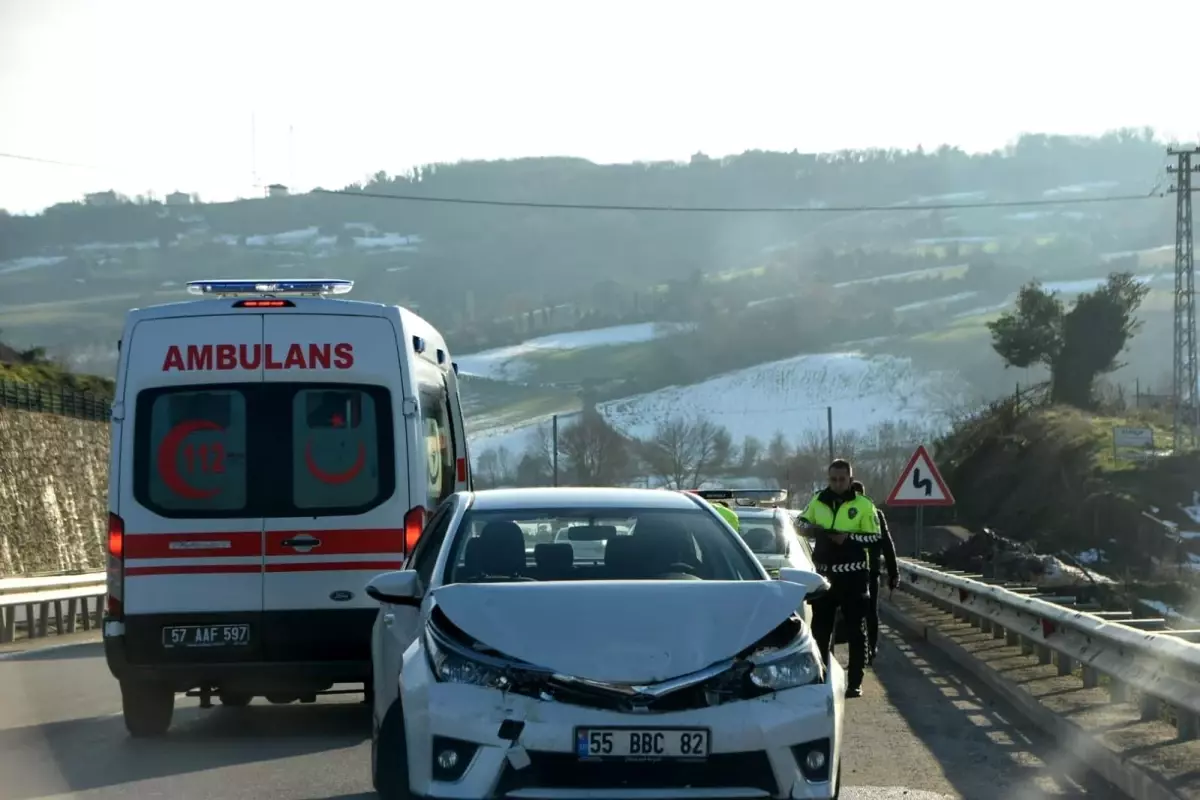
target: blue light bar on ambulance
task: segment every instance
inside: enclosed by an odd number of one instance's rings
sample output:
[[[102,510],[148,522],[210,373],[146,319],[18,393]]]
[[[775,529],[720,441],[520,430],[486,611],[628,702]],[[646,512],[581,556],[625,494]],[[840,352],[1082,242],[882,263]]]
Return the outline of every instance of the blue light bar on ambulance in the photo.
[[[757,490],[739,489],[733,490],[725,489],[695,490],[695,493],[707,500],[718,500],[731,501],[735,505],[741,507],[775,506],[787,502],[788,490],[778,489],[767,489]]]
[[[207,280],[191,281],[186,284],[188,294],[229,296],[234,295],[265,295],[269,296],[290,295],[338,295],[350,293],[354,281],[339,279],[299,279],[277,280],[241,279],[229,279],[227,280]]]

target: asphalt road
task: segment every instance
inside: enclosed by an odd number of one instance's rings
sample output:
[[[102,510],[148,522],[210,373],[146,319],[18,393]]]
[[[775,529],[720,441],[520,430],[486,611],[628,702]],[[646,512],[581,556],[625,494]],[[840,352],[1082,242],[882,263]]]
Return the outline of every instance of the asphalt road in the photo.
[[[128,739],[120,715],[120,698],[94,635],[76,637],[70,646],[0,653],[0,799],[15,800],[38,798],[103,798],[347,800],[371,798],[369,771],[369,712],[356,696],[330,696],[313,705],[272,706],[259,701],[247,708],[200,710],[195,699],[179,698],[170,736],[157,742]],[[874,673],[867,676],[866,697],[848,702],[844,800],[941,800],[945,798],[999,800],[1059,797],[1117,800],[1103,785],[1083,787],[1062,773],[1069,768],[1050,745],[1035,736],[957,676],[939,654],[888,634]]]

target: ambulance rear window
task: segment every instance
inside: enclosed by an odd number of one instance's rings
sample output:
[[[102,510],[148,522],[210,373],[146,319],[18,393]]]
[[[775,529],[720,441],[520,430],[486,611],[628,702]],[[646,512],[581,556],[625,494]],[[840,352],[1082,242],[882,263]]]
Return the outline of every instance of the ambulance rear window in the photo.
[[[299,509],[314,509],[356,507],[370,504],[379,492],[380,455],[377,430],[377,415],[374,400],[361,390],[302,389],[296,392],[293,401],[292,423],[293,459],[292,502]]]
[[[146,475],[145,498],[149,507],[175,512],[202,511],[230,512],[244,509],[247,497],[246,465],[247,427],[247,402],[241,391],[230,389],[215,391],[186,389],[158,395],[149,405],[149,468]]]
[[[133,495],[139,504],[162,517],[175,518],[290,517],[361,514],[389,500],[396,490],[395,449],[391,397],[388,388],[374,385],[291,383],[248,384],[242,383],[166,387],[143,390],[137,396],[134,429]]]

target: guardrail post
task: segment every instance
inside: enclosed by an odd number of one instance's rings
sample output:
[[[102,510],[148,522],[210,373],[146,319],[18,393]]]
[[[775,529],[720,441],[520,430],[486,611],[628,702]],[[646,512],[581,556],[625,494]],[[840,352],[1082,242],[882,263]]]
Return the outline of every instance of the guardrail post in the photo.
[[[1082,679],[1084,688],[1094,688],[1098,686],[1099,680],[1099,674],[1093,667],[1084,666],[1082,672]]]
[[[998,640],[1007,638],[1007,632],[1000,623],[993,622],[992,631],[993,639]]]
[[[1200,716],[1184,709],[1174,708],[1177,719],[1177,730],[1180,739],[1185,741],[1200,738]]]
[[[1047,645],[1038,645],[1037,649],[1039,664],[1042,665],[1048,665],[1052,663],[1053,652]]]
[[[8,608],[0,607],[0,643],[8,643],[13,641],[15,637],[15,608]]]
[[[1072,674],[1074,666],[1074,662],[1072,658],[1059,653],[1057,658],[1058,676],[1066,676]]]
[[[1139,706],[1141,718],[1144,722],[1159,717],[1161,710],[1161,704],[1159,700],[1151,695],[1142,692],[1139,699]]]
[[[77,599],[72,598],[68,602],[67,633],[76,633],[79,601]],[[86,615],[86,599],[85,601],[85,617]],[[62,633],[61,628],[59,633]]]
[[[1110,699],[1112,703],[1121,703],[1128,702],[1129,698],[1129,690],[1126,684],[1116,679],[1111,679],[1109,687]]]
[[[985,617],[979,617],[979,628],[981,633],[988,634],[992,632],[992,621]]]
[[[1012,647],[1021,644],[1021,636],[1015,631],[1006,631],[1006,646]]]
[[[1035,646],[1032,640],[1023,636],[1020,639],[1020,647],[1022,655],[1029,656],[1033,654],[1035,650]]]

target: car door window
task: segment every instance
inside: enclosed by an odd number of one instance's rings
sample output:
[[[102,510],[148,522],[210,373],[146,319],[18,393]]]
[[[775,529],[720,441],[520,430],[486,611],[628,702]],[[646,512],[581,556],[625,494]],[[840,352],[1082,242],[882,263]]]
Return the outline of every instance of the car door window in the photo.
[[[452,503],[443,503],[431,518],[414,549],[406,568],[417,571],[425,587],[430,587],[437,558],[454,513]]]

